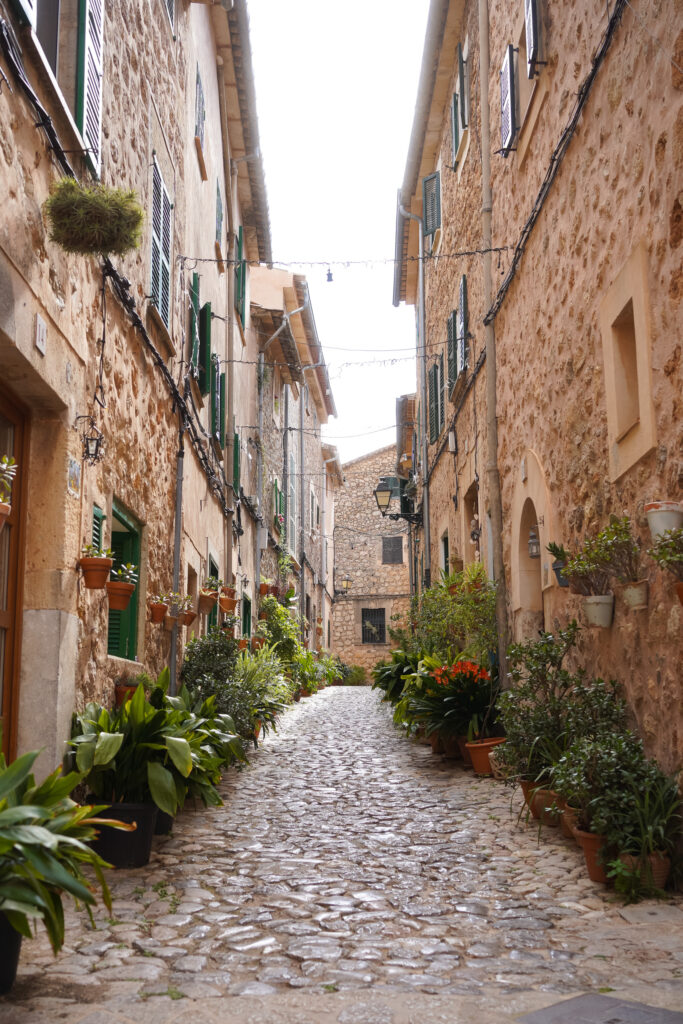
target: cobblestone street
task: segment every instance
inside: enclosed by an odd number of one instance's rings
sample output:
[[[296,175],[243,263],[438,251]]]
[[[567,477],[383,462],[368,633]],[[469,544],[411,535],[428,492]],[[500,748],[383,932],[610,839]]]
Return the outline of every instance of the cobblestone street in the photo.
[[[0,1024],[30,1024],[67,1019],[74,1024],[230,1021],[278,1024],[394,1024],[477,1020],[478,1024],[510,1019],[585,992],[604,993],[675,1010],[683,1006],[683,912],[678,901],[624,908],[603,887],[587,879],[580,850],[555,829],[546,829],[539,845],[537,829],[518,820],[519,798],[500,783],[477,778],[395,733],[389,710],[370,689],[331,688],[293,707],[244,772],[231,771],[223,784],[224,808],[183,813],[171,837],[157,839],[149,867],[110,873],[115,918],[98,909],[94,932],[85,914],[69,913],[66,946],[55,960],[44,937],[24,942],[14,994],[0,1001]]]

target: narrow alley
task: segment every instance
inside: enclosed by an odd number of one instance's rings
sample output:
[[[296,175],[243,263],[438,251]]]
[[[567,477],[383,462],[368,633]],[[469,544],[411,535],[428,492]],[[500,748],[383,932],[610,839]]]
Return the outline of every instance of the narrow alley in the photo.
[[[67,1019],[73,1024],[229,1021],[277,1024],[392,1024],[511,1020],[583,993],[603,993],[676,1011],[683,1003],[683,913],[679,900],[622,907],[605,888],[587,879],[578,847],[550,828],[539,846],[537,828],[518,820],[519,796],[498,782],[479,778],[398,735],[376,692],[366,688],[329,688],[292,707],[243,772],[230,771],[223,785],[224,808],[181,814],[170,837],[157,839],[150,866],[137,870],[110,872],[115,917],[99,906],[93,932],[86,917],[70,910],[65,949],[54,959],[43,932],[24,944],[16,987],[0,1004],[0,1024],[42,1024]],[[646,1019],[680,1020],[676,1013]]]

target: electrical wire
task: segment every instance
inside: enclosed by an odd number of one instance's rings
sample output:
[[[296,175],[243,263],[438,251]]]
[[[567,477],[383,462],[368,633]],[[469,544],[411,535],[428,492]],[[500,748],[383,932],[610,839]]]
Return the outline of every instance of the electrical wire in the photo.
[[[650,31],[645,22],[633,6],[630,0],[625,0],[627,6],[629,7],[635,18],[640,24],[641,28],[645,31],[667,57],[674,68],[683,74],[683,68],[676,61],[673,56],[665,47],[658,38]]]
[[[399,260],[395,257],[341,260],[291,260],[287,261],[274,259],[268,264],[269,268],[276,267],[280,268],[297,267],[305,268],[320,267],[340,267],[349,268],[355,266],[370,267],[380,265],[392,265],[398,263],[419,262],[420,256],[405,256]],[[178,254],[175,259],[193,264],[192,270],[200,263],[216,264],[220,263],[226,266],[265,266],[261,261],[244,259],[238,260],[228,260],[224,258],[191,256],[186,254]],[[501,253],[508,250],[509,246],[501,246],[485,249],[476,249],[456,251],[449,253],[440,252],[432,254],[424,254],[423,260],[436,260],[459,259],[494,253]]]

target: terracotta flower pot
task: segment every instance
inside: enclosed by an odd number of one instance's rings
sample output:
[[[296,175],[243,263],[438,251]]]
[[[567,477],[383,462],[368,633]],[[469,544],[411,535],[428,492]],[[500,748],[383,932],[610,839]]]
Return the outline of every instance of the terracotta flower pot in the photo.
[[[230,598],[236,598],[236,588],[230,585],[222,585],[220,589],[220,593],[224,596]]]
[[[217,602],[218,598],[218,592],[216,591],[200,590],[198,598],[198,610],[200,614],[210,614]]]
[[[138,686],[118,682],[120,683],[115,683],[115,707],[120,708],[125,702],[127,700],[132,697]]]
[[[460,753],[463,760],[463,766],[467,768],[472,768],[472,761],[469,750],[467,748],[467,737],[464,735],[456,735],[456,741],[460,750]]]
[[[266,583],[260,583],[259,588],[259,596],[268,596],[270,589],[270,585]]]
[[[642,858],[629,854],[623,853],[619,855],[619,859],[632,871],[639,869],[640,882],[645,886],[651,886],[658,889],[664,889],[668,880],[671,866],[670,858],[664,853],[657,851]]]
[[[150,621],[153,623],[160,623],[164,621],[168,607],[167,603],[159,602],[154,602],[149,604],[150,614]]]
[[[226,613],[234,614],[237,603],[236,598],[224,596],[221,592],[219,599],[220,610]]]
[[[461,759],[461,754],[459,744],[456,736],[445,734],[443,734],[441,738],[442,739],[443,753],[446,758],[452,760]]]
[[[432,754],[440,754],[444,753],[444,746],[442,737],[438,730],[430,734],[429,738]]]
[[[185,611],[181,612],[178,617],[178,621],[179,625],[190,626],[195,620],[197,612],[192,608]]]
[[[8,503],[0,502],[0,530],[1,532],[6,520],[9,516],[11,511],[11,505]]]
[[[601,854],[605,846],[605,840],[603,836],[581,830],[575,827],[573,831],[576,839],[583,851],[589,878],[594,881],[606,884],[608,880],[604,864],[602,863]]]
[[[249,642],[249,637],[241,637],[238,642],[238,650],[244,650],[248,648]]]
[[[86,556],[79,559],[79,565],[83,573],[84,581],[84,586],[89,589],[104,589],[111,567],[114,559],[101,557],[92,557]]]
[[[554,791],[545,789],[533,789],[530,793],[530,809],[533,817],[544,824],[552,826],[559,826],[561,816],[559,810],[554,812],[547,809],[553,804],[557,805],[558,799],[557,795]]]
[[[558,585],[563,588],[569,588],[569,581],[564,577],[563,570],[566,563],[561,560],[554,560],[551,566],[556,577]]]
[[[252,651],[258,650],[258,649],[262,648],[265,642],[264,638],[255,636],[251,637],[251,645]]]
[[[110,610],[126,610],[130,602],[133,593],[135,589],[135,584],[117,580],[110,580],[105,583],[107,591]]]
[[[475,773],[481,775],[491,775],[492,771],[488,756],[489,750],[498,745],[505,742],[505,737],[491,737],[485,739],[467,742],[466,747],[470,754]]]

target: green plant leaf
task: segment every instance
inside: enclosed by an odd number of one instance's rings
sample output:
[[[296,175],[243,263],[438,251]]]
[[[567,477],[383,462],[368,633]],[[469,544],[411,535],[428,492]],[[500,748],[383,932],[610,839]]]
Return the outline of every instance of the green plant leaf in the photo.
[[[184,738],[166,736],[166,744],[171,760],[180,773],[186,778],[192,770],[192,758],[190,744]]]
[[[7,795],[20,785],[28,776],[35,761],[40,751],[33,752],[28,752],[15,760],[10,766],[0,773],[0,800],[4,799]]]
[[[172,774],[160,762],[149,762],[147,766],[147,773],[149,789],[154,801],[161,810],[173,817],[177,810],[177,796]]]
[[[124,739],[124,733],[103,733],[98,735],[94,751],[93,766],[109,764],[114,758],[120,749]]]

